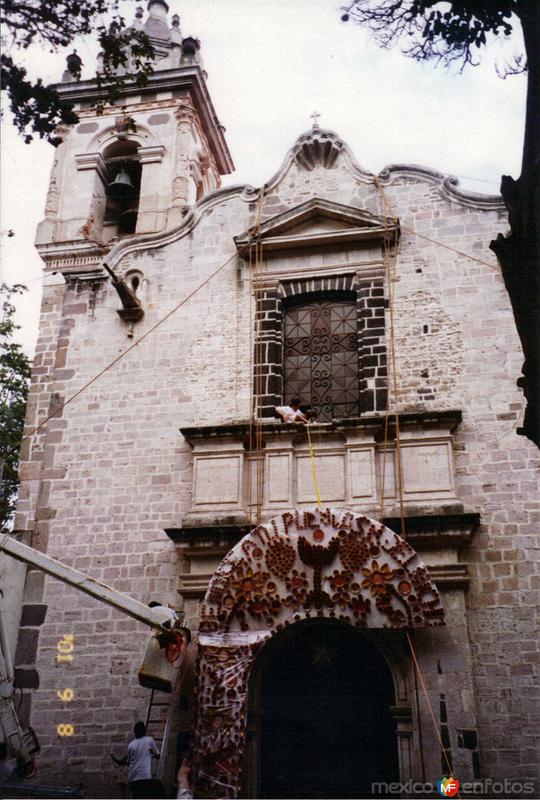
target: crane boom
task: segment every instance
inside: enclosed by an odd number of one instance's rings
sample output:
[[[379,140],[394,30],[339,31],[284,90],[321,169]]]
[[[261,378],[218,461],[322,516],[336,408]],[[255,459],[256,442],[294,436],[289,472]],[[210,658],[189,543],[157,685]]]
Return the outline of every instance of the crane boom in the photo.
[[[166,631],[170,631],[170,616],[166,616],[156,607],[152,608],[137,600],[39,551],[20,542],[12,536],[6,534],[0,541],[0,550],[18,560],[31,565],[54,577],[103,602],[153,628],[161,628]],[[175,629],[184,635],[189,642],[190,637],[189,630],[175,625]]]
[[[159,637],[166,632],[169,636],[178,635],[186,642],[190,642],[190,631],[171,619],[171,611],[161,606],[151,607],[23,543],[7,533],[0,540],[0,550],[18,560],[35,567],[57,579],[77,589],[155,629]],[[6,740],[22,762],[24,768],[33,768],[32,756],[40,749],[32,728],[23,728],[13,702],[14,686],[13,677],[14,671],[7,632],[3,595],[0,588],[0,728],[3,732]]]

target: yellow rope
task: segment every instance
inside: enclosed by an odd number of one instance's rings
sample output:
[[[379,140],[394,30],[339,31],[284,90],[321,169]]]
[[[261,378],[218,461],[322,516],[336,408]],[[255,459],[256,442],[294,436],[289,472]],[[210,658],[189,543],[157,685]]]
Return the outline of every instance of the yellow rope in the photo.
[[[312,473],[316,498],[318,507],[321,508],[322,504],[319,488],[316,468],[316,464],[315,453],[311,438],[310,431],[310,425],[309,421],[306,425],[307,435],[311,461]]]

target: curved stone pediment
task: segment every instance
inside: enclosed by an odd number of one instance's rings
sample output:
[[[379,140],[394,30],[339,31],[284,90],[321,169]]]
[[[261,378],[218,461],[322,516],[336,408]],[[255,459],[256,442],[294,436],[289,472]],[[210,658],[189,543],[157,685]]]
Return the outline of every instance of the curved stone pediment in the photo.
[[[264,252],[345,244],[352,244],[371,239],[386,239],[393,245],[399,237],[399,221],[392,217],[384,217],[375,215],[366,210],[321,198],[315,197],[268,219],[258,227],[256,238]],[[246,258],[249,254],[249,248],[255,241],[253,228],[234,238],[239,254]]]
[[[318,126],[314,126],[311,130],[300,136],[293,147],[293,156],[297,163],[304,169],[311,171],[320,164],[327,169],[331,168],[341,152],[346,146],[339,136],[332,131],[322,129]]]

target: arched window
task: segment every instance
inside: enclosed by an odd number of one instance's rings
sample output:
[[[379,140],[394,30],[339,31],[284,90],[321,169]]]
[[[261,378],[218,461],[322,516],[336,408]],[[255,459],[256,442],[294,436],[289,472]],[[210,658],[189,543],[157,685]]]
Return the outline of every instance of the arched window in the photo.
[[[302,402],[311,406],[318,422],[327,422],[337,418],[356,416],[360,415],[358,331],[356,298],[347,294],[333,297],[324,296],[304,297],[303,301],[286,305],[284,312],[284,400],[288,401],[293,397],[300,397]]]
[[[105,189],[106,201],[104,220],[104,226],[116,226],[118,235],[134,233],[136,228],[140,192],[141,176],[141,165],[139,161],[138,146],[134,141],[123,140],[112,143],[104,152],[103,156],[108,172],[108,182]]]

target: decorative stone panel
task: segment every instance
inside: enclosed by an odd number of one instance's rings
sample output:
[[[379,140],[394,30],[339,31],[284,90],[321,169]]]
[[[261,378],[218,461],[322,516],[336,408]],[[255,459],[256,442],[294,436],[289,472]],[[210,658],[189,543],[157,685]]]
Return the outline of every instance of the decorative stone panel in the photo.
[[[250,450],[255,438],[248,424],[182,429],[182,433],[193,448],[193,504],[181,523],[187,527],[226,524],[243,525],[254,519],[254,508],[262,503],[261,513],[265,516],[294,507],[307,508],[316,501],[309,445],[305,425],[265,423],[261,431],[263,451]],[[387,514],[399,508],[398,470],[392,418],[389,422],[386,443],[384,439],[385,421],[383,417],[372,416],[310,426],[321,502],[342,504],[356,512],[377,509],[381,503],[383,490]],[[430,507],[432,513],[451,508],[454,512],[459,503],[456,493],[452,452],[452,434],[461,417],[457,410],[430,414],[400,414],[403,501],[408,510]],[[257,469],[262,469],[263,495],[257,494]]]

